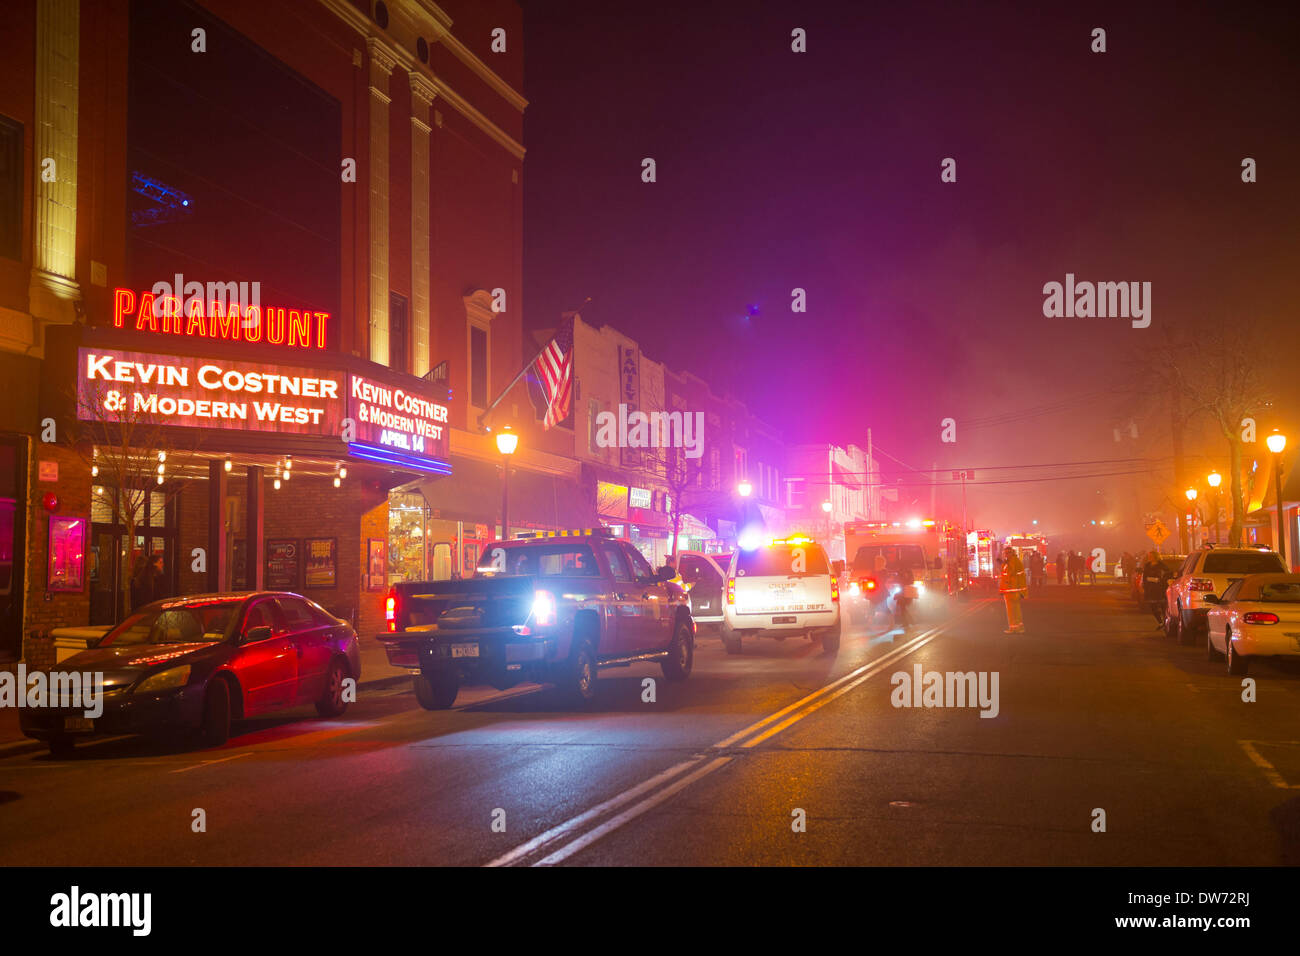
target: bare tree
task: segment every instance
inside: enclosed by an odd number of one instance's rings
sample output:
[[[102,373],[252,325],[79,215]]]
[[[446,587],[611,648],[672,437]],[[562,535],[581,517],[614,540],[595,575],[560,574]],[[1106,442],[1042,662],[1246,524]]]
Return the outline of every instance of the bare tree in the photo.
[[[146,516],[146,504],[154,495],[153,504],[165,508],[180,492],[183,486],[182,474],[202,461],[196,456],[200,441],[179,442],[174,435],[178,433],[159,424],[158,416],[131,393],[124,394],[108,382],[84,382],[73,400],[77,411],[72,424],[72,448],[92,474],[93,494],[110,509],[112,523],[124,528],[127,542],[126,555],[129,561],[138,531]],[[134,568],[127,563],[118,577],[114,613],[119,620],[131,610],[130,586]]]
[[[1190,380],[1190,394],[1194,408],[1207,415],[1228,445],[1229,454],[1231,517],[1229,538],[1231,547],[1241,547],[1246,513],[1242,479],[1244,432],[1247,419],[1263,411],[1270,403],[1272,388],[1265,378],[1259,356],[1263,353],[1257,335],[1249,323],[1221,323],[1200,339],[1200,374]]]
[[[1258,358],[1260,345],[1250,323],[1216,323],[1188,323],[1172,327],[1145,339],[1129,361],[1128,391],[1133,401],[1149,419],[1169,416],[1174,465],[1175,499],[1185,485],[1186,440],[1192,426],[1208,422],[1214,434],[1228,444],[1229,472],[1230,545],[1240,547],[1245,523],[1245,498],[1243,482],[1244,422],[1268,406],[1271,389]],[[1180,507],[1178,512],[1185,545],[1187,540]]]

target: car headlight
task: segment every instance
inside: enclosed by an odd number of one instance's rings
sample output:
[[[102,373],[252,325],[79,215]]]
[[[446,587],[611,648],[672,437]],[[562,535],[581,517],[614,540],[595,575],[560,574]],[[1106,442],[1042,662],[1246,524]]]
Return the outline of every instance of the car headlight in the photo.
[[[923,595],[925,592],[925,585],[921,582],[917,581],[915,585],[918,595]]]
[[[189,682],[191,671],[191,665],[185,665],[165,670],[147,677],[135,688],[134,693],[153,692],[172,689],[184,686]]]

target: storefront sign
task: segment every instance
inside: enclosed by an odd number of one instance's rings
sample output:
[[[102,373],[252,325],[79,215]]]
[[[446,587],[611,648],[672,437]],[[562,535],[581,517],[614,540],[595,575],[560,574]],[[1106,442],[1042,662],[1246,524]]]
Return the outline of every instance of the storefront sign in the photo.
[[[253,344],[285,345],[305,350],[326,350],[327,332],[330,313],[268,306],[240,300],[237,295],[228,295],[226,289],[209,289],[210,297],[202,295],[188,296],[184,302],[176,295],[158,295],[118,288],[114,292],[113,324],[116,329],[131,328],[139,333],[145,331],[176,338],[247,342]]]
[[[53,460],[40,460],[38,464],[38,480],[41,482],[58,482],[59,470],[58,462]]]
[[[306,560],[305,588],[310,589],[329,589],[337,587],[337,538],[310,538],[305,540]]]
[[[628,514],[628,487],[608,482],[597,481],[597,511],[600,516],[613,518],[626,518]]]
[[[265,574],[265,587],[270,590],[279,590],[296,591],[300,586],[300,551],[299,542],[295,539],[268,539],[265,544],[266,561]]]
[[[261,363],[220,360],[125,351],[80,348],[78,366],[78,418],[88,420],[339,437],[345,408],[344,373]]]
[[[446,406],[401,387],[380,382],[350,373],[347,404],[348,416],[355,424],[355,439],[349,445],[349,453],[355,456],[442,474],[450,474],[448,412]]]
[[[630,487],[629,504],[631,508],[647,509],[651,508],[652,498],[652,494],[650,490],[636,487]]]
[[[640,386],[639,349],[635,346],[625,346],[617,345],[620,381],[620,404],[630,412],[639,408],[639,396]],[[623,467],[635,467],[639,465],[640,457],[640,450],[625,443],[620,446],[620,461]]]

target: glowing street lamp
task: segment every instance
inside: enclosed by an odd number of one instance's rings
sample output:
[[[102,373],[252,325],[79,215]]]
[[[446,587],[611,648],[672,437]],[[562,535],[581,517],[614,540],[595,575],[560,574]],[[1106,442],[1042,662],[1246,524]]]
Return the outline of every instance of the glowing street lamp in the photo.
[[[828,500],[822,502],[821,507],[824,512],[828,514],[832,511],[832,503]]]
[[[1266,444],[1274,456],[1275,494],[1277,532],[1277,553],[1286,564],[1285,537],[1285,530],[1283,514],[1281,471],[1282,467],[1282,460],[1281,456],[1286,446],[1287,441],[1286,436],[1275,430],[1266,439]]]
[[[753,491],[753,487],[750,481],[746,479],[742,479],[737,486],[737,491],[740,496],[746,498],[750,497]]]
[[[502,540],[509,540],[509,464],[510,458],[517,449],[519,436],[507,425],[497,434],[495,439],[498,450],[502,456],[503,479],[502,490]]]
[[[1198,495],[1197,489],[1193,488],[1188,488],[1185,493],[1188,500],[1193,502],[1197,499]]]
[[[1216,471],[1212,471],[1207,478],[1207,482],[1213,490],[1213,503],[1215,522],[1215,544],[1221,544],[1220,525],[1220,505],[1219,490],[1222,480],[1222,476]]]

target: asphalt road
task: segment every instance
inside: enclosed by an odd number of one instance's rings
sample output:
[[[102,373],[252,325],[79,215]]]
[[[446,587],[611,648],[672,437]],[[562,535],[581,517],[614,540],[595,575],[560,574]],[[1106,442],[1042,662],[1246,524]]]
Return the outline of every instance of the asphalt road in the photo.
[[[1268,865],[1300,863],[1300,670],[1264,663],[1252,668],[1258,702],[1243,703],[1241,682],[1197,648],[1172,645],[1114,589],[1051,587],[1025,605],[1026,634],[1005,635],[1000,603],[976,601],[933,610],[910,632],[854,629],[833,658],[805,640],[749,643],[740,657],[727,657],[715,636],[702,633],[693,676],[683,685],[668,684],[654,665],[604,671],[590,712],[568,711],[543,690],[503,695],[440,714],[422,711],[406,688],[366,691],[342,721],[323,721],[306,712],[238,725],[230,743],[218,749],[186,752],[133,739],[81,747],[71,760],[31,754],[0,759],[0,865],[480,864],[659,865],[955,864]],[[997,716],[980,717],[981,707],[896,707],[891,675],[921,671],[997,673]],[[656,702],[643,702],[643,679],[656,678]],[[206,832],[195,832],[196,810],[203,810]]]

